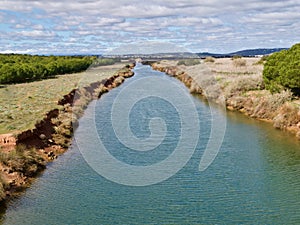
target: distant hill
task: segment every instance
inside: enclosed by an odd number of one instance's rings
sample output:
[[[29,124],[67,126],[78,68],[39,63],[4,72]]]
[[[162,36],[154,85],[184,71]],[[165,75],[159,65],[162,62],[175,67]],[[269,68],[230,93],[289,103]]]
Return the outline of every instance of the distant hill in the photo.
[[[249,49],[235,52],[226,54],[210,53],[206,52],[200,53],[196,53],[199,57],[204,58],[210,56],[218,58],[223,57],[231,57],[235,55],[239,55],[245,57],[253,57],[259,55],[266,55],[283,50],[287,49],[289,48],[276,48],[268,49],[262,48],[260,49]]]
[[[231,55],[235,55],[248,56],[265,55],[266,55],[283,50],[287,50],[289,48],[273,48],[271,49],[251,49],[239,51],[232,53],[229,54]]]
[[[253,57],[259,55],[265,55],[269,54],[283,50],[288,48],[273,48],[271,49],[249,49],[235,52],[226,54],[214,53],[205,52],[199,53],[182,52],[166,53],[143,54],[137,54],[115,55],[104,55],[101,57],[112,58],[117,58],[130,59],[134,58],[153,59],[168,59],[189,58],[204,58],[210,56],[217,58],[227,57],[231,57],[235,55],[238,55],[246,57]]]
[[[173,53],[163,53],[145,54],[135,54],[117,55],[105,55],[102,57],[111,58],[120,58],[127,59],[134,58],[153,59],[172,59],[191,58],[198,58],[197,54],[188,52],[175,52]]]

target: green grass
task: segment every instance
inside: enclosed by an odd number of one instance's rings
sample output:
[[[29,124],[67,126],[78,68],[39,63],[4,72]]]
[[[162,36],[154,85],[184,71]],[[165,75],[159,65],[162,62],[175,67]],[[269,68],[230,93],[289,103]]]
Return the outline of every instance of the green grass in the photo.
[[[61,96],[68,94],[73,89],[77,87],[82,87],[94,82],[110,77],[118,70],[124,66],[124,64],[118,64],[110,66],[105,66],[92,69],[82,73],[71,74],[67,75],[61,75],[54,78],[35,82],[1,86],[0,89],[0,134],[9,133],[14,133],[16,132],[34,128],[35,123],[39,120],[41,120],[46,113],[52,109],[58,108],[57,101],[63,97]]]

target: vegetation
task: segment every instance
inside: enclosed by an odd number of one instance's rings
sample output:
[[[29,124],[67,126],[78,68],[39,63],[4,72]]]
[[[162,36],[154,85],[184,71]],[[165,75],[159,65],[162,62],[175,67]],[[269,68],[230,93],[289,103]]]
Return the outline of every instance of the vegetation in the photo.
[[[208,57],[206,57],[204,61],[206,62],[213,63],[215,62],[215,58],[210,56]]]
[[[240,57],[238,58],[233,58],[233,62],[234,66],[239,67],[241,67],[246,66],[246,62],[247,64],[246,60]]]
[[[0,201],[4,200],[6,195],[5,191],[12,187],[16,188],[18,187],[17,182],[24,182],[25,177],[33,177],[40,171],[45,168],[46,163],[43,158],[35,148],[27,148],[23,145],[18,145],[15,149],[7,151],[0,151],[0,166],[2,169],[0,176]],[[18,180],[16,174],[22,174]]]
[[[272,122],[274,127],[280,129],[287,130],[295,134],[300,141],[300,99],[294,96],[289,88],[284,89],[275,94],[265,89],[265,83],[262,76],[264,67],[264,61],[269,61],[270,56],[260,58],[256,57],[230,59],[232,58],[218,58],[214,59],[214,63],[211,63],[212,60],[205,60],[203,64],[190,68],[184,68],[184,71],[179,71],[183,68],[178,67],[176,72],[174,68],[176,61],[172,63],[172,61],[168,62],[161,61],[161,63],[155,65],[155,68],[161,71],[167,68],[171,68],[178,79],[185,83],[192,93],[198,93],[209,99],[222,104],[226,104],[226,107],[231,110],[237,110],[251,117],[266,120]],[[299,55],[299,51],[290,56],[291,68],[300,70]],[[298,72],[298,76],[290,77],[294,79],[298,79],[295,83],[300,85],[300,73]],[[239,66],[233,62],[240,62],[246,60]],[[300,46],[294,47],[291,50],[295,51]],[[284,51],[284,56],[290,51]],[[280,62],[287,59],[282,57]],[[275,53],[280,56],[283,53]],[[284,67],[288,70],[290,68]]]
[[[11,174],[13,172],[20,172],[27,176],[31,177],[32,176],[42,168],[44,168],[46,163],[44,159],[39,155],[38,151],[34,148],[27,148],[23,145],[18,145],[15,149],[8,151],[1,151],[0,154],[0,162],[3,166],[7,166],[11,170]]]
[[[239,59],[243,57],[240,55],[234,55],[232,58],[232,60]]]
[[[30,181],[28,178],[35,177],[41,170],[45,168],[46,163],[56,158],[57,154],[61,154],[70,145],[73,131],[73,126],[77,124],[77,120],[94,96],[97,97],[102,93],[107,92],[107,90],[103,83],[96,89],[96,93],[92,91],[101,83],[100,81],[106,78],[111,77],[110,79],[106,80],[105,85],[107,84],[108,80],[121,82],[119,78],[125,79],[123,76],[129,76],[134,74],[124,73],[129,71],[130,66],[125,67],[128,68],[120,75],[114,72],[124,64],[118,64],[113,66],[93,68],[85,73],[74,74],[59,76],[57,78],[28,83],[13,85],[8,85],[4,89],[13,87],[12,90],[17,89],[19,86],[28,88],[28,94],[33,94],[35,90],[33,87],[36,83],[39,88],[41,85],[45,92],[36,92],[43,97],[39,100],[44,104],[37,107],[44,113],[30,113],[34,116],[19,114],[23,117],[18,120],[16,125],[30,121],[36,123],[36,127],[40,133],[34,135],[38,137],[42,140],[47,140],[42,147],[34,144],[37,148],[29,147],[32,145],[22,144],[0,150],[0,201],[4,200],[10,195],[16,191],[20,191],[27,187]],[[74,88],[78,88],[80,98],[76,98],[77,100],[72,102],[72,94],[64,95],[63,100],[67,99],[65,103],[57,100],[62,99],[63,92],[57,93],[57,87],[60,87],[65,92],[70,93],[74,93]],[[54,110],[60,114],[53,117],[48,113],[42,122],[35,122],[36,118],[40,118],[48,112],[47,107],[50,109],[59,108],[59,110]],[[36,108],[37,102],[31,102],[34,98],[30,97],[28,103],[31,112],[32,108]],[[43,133],[44,129],[48,130],[48,128],[53,128],[50,139]],[[43,98],[51,97],[54,101],[48,104]],[[69,78],[67,84],[62,84],[60,78]],[[51,83],[55,85],[51,88],[44,88]],[[79,84],[77,83],[79,78],[83,79]],[[11,114],[10,118],[14,118],[16,111],[15,114]],[[10,101],[14,99],[7,96]],[[27,130],[33,127],[26,127]],[[22,99],[17,98],[20,102]],[[58,96],[58,99],[54,98]]]
[[[268,55],[265,55],[261,57],[261,59],[254,64],[252,65],[264,65],[268,58]]]
[[[96,58],[98,59],[94,60],[91,66],[95,67],[97,66],[112,65],[118,62],[120,62],[120,59],[116,58]]]
[[[1,174],[0,175],[0,201],[2,201],[5,197],[6,193],[5,195],[5,189],[6,183]]]
[[[293,46],[288,50],[284,50],[280,52],[275,53],[268,57],[263,71],[263,78],[267,89],[268,89],[272,92],[279,92],[285,89],[289,89],[296,95],[300,96],[300,43]]]
[[[178,61],[177,65],[194,66],[193,65],[201,64],[200,63],[199,59],[184,59],[186,60],[182,60]]]
[[[45,56],[10,54],[0,54],[0,83],[4,84],[19,83],[30,81],[45,79],[55,75],[71,73],[83,71],[87,69],[92,63],[96,58],[89,56]]]
[[[36,122],[37,118],[42,118],[49,111],[58,107],[56,102],[73,89],[77,87],[83,87],[91,83],[105,79],[113,75],[116,71],[125,65],[123,64],[116,64],[110,66],[94,68],[83,73],[79,73],[57,76],[54,78],[27,83],[7,85],[0,88],[0,133],[10,133],[16,131],[22,131],[33,128]]]

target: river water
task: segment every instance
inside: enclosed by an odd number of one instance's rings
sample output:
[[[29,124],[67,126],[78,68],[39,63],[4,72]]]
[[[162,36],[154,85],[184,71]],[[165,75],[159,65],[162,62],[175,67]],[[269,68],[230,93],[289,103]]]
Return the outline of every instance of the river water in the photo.
[[[220,110],[220,116],[227,117],[226,132],[217,156],[206,170],[199,172],[199,163],[211,136],[212,122],[211,109],[207,103],[198,96],[190,96],[187,89],[180,82],[161,73],[151,70],[149,66],[137,65],[134,77],[126,80],[124,84],[104,95],[90,105],[81,121],[72,146],[65,154],[49,165],[47,169],[22,196],[8,203],[7,208],[3,215],[3,224],[300,224],[300,144],[289,134],[276,130],[269,124],[251,119],[235,112],[227,112],[227,116]],[[137,102],[132,108],[129,117],[131,131],[137,138],[146,139],[151,136],[151,127],[148,122],[153,118],[161,118],[165,124],[161,128],[165,133],[153,138],[154,142],[158,140],[159,144],[153,150],[145,151],[152,146],[150,142],[145,143],[146,150],[142,151],[133,150],[121,142],[112,123],[112,105],[123,89],[131,89],[130,85],[147,76],[157,79],[162,78],[167,82],[177,85],[193,102],[199,116],[199,121],[182,124],[180,111],[169,102],[150,93],[148,98]],[[116,171],[112,174],[105,173],[105,168],[94,164],[89,152],[96,148],[91,145],[95,138],[87,118],[93,117],[95,128],[103,144],[115,158],[131,166],[142,168],[166,160],[179,143],[182,135],[181,128],[187,125],[194,126],[196,122],[200,124],[200,132],[189,132],[187,136],[189,143],[198,140],[195,149],[182,165],[178,162],[179,168],[169,177],[167,167],[166,178],[148,185],[149,174],[145,172],[145,177],[141,176],[135,180],[112,163],[108,164]],[[126,115],[125,107],[116,107],[117,113]],[[164,92],[174,97],[174,93],[162,85]],[[159,84],[149,88],[153,90],[160,87]],[[162,136],[164,141],[159,142]]]

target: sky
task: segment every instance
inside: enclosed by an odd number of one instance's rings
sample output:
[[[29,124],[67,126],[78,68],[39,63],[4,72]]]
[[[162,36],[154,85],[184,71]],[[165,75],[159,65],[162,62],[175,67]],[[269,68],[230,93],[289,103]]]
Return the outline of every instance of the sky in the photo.
[[[58,54],[99,54],[140,53],[173,52],[177,51],[227,53],[245,49],[258,48],[266,48],[289,47],[300,41],[300,0],[186,0],[84,0],[44,0],[40,1],[30,0],[0,0],[0,53]]]

